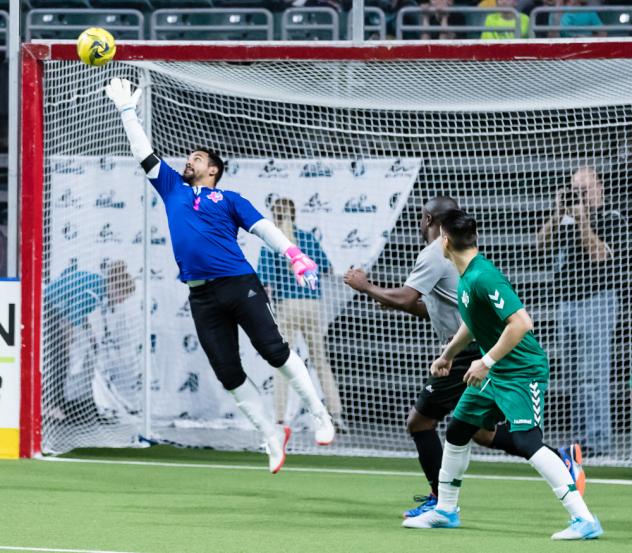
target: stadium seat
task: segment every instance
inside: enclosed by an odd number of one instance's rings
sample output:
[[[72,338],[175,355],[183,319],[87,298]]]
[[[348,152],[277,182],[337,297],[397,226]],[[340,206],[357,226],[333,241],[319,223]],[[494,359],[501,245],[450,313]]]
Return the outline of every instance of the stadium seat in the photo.
[[[273,36],[273,22],[272,13],[264,9],[232,9],[215,8],[203,10],[199,9],[195,10],[157,10],[152,14],[151,25],[151,38],[162,40],[184,39],[191,40],[271,40]]]
[[[211,0],[175,0],[177,1],[169,0],[151,0],[155,9],[177,9],[200,8],[209,8],[214,6],[214,2]]]
[[[26,39],[30,40],[34,38],[43,39],[69,39],[76,38],[81,31],[90,26],[99,26],[106,27],[117,39],[142,39],[144,35],[143,26],[143,14],[136,10],[106,10],[92,9],[86,10],[36,9],[28,12],[26,22]]]
[[[327,7],[314,7],[312,8],[288,8],[282,15],[282,21],[281,36],[283,40],[338,40],[339,36],[339,15],[334,9]]]
[[[90,3],[93,8],[112,9],[134,9],[146,12],[154,11],[156,3],[151,0],[90,0]]]
[[[8,13],[10,5],[10,0],[0,0],[0,11],[5,11]],[[21,0],[21,5],[23,9],[31,9],[31,5],[29,1],[30,0]]]

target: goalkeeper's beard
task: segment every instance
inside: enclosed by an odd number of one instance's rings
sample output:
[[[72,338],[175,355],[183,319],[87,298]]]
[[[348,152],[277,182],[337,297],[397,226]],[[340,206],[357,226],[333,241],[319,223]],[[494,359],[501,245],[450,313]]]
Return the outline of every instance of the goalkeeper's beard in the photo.
[[[187,175],[186,168],[181,175],[184,182],[190,185],[192,185],[195,178],[195,174],[194,171],[189,172]]]

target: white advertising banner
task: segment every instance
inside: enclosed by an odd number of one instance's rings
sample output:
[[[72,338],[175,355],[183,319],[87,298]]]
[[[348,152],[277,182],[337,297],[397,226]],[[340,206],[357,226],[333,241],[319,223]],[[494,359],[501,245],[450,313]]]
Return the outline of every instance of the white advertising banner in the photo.
[[[418,174],[420,163],[418,159],[330,160],[275,160],[230,159],[220,188],[238,191],[266,217],[271,218],[270,207],[277,198],[290,198],[296,206],[296,227],[314,234],[332,265],[330,274],[322,279],[324,328],[336,317],[353,294],[342,282],[341,276],[352,265],[370,269],[380,255],[409,195]],[[128,158],[54,160],[60,170],[51,172],[52,196],[50,276],[52,281],[74,262],[81,270],[99,272],[105,260],[124,259],[137,284],[135,294],[127,300],[128,309],[140,311],[142,303],[143,247],[142,243],[144,178],[136,163]],[[232,398],[224,391],[212,372],[198,341],[188,306],[188,287],[178,282],[178,270],[173,257],[164,207],[158,195],[150,188],[150,224],[151,367],[152,415],[157,424],[176,421],[180,426],[195,425],[197,421],[214,421],[225,426],[247,424],[236,411]],[[274,372],[256,353],[245,336],[240,335],[240,347],[245,370],[260,389],[271,399]],[[258,238],[242,231],[237,238],[249,261],[256,270],[262,243]],[[184,159],[168,159],[169,163],[178,171],[183,169]],[[75,188],[73,181],[94,183],[90,188]],[[299,351],[305,358],[310,355],[299,338]],[[138,349],[138,345],[127,339],[128,347]]]
[[[0,279],[0,458],[19,458],[19,426],[20,404],[20,315],[21,311],[20,282],[14,279]]]

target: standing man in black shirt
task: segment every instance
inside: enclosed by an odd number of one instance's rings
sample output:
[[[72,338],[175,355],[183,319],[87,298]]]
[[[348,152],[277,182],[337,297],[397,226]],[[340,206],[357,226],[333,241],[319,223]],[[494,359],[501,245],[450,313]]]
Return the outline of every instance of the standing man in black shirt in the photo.
[[[560,301],[557,314],[558,340],[561,349],[560,356],[566,365],[563,377],[571,381],[574,391],[573,411],[571,415],[573,434],[578,436],[583,443],[585,453],[594,455],[607,453],[611,443],[610,386],[612,341],[618,315],[617,278],[628,237],[627,223],[618,211],[605,206],[603,186],[595,168],[582,166],[573,173],[570,187],[557,191],[554,210],[537,235],[539,248],[548,249],[556,255],[558,273],[556,296]]]

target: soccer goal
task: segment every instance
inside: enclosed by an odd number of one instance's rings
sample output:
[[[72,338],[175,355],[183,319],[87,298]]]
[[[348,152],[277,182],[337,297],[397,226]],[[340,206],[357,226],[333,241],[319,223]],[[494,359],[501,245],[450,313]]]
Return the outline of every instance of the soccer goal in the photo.
[[[163,204],[131,157],[119,116],[103,92],[112,76],[126,77],[144,90],[138,111],[157,152],[179,170],[188,152],[201,145],[215,149],[229,161],[220,187],[240,191],[268,218],[280,200],[293,205],[294,224],[287,231],[307,235],[321,249],[323,275],[319,297],[300,299],[283,289],[286,267],[265,266],[261,242],[244,232],[239,238],[247,257],[267,285],[287,338],[304,358],[330,410],[338,410],[346,429],[326,452],[343,455],[408,456],[415,450],[405,432],[405,419],[440,348],[428,323],[405,313],[387,309],[346,287],[341,278],[351,265],[364,268],[373,282],[388,287],[402,286],[423,244],[419,224],[422,204],[436,194],[450,194],[479,220],[481,249],[509,275],[535,321],[535,332],[551,359],[551,378],[545,405],[545,441],[557,446],[579,439],[590,447],[589,462],[631,466],[629,225],[632,149],[632,41],[596,41],[415,43],[335,44],[135,42],[118,44],[117,59],[101,69],[81,65],[71,42],[26,43],[22,51],[22,220],[23,330],[21,454],[58,453],[86,446],[132,446],[152,442],[230,449],[256,449],[260,442],[213,375],[196,337],[187,301],[188,288],[178,281]],[[265,396],[271,413],[279,407],[273,396],[277,377],[241,336],[241,353],[246,371]],[[309,422],[297,398],[289,395],[280,407],[295,431],[289,450],[316,453]],[[571,183],[581,177],[604,196],[584,218],[576,209]],[[538,247],[538,233],[555,209],[555,196],[561,189],[559,231],[546,247]],[[591,257],[589,225],[610,252],[605,261]],[[503,459],[495,451],[476,449],[481,459]]]

